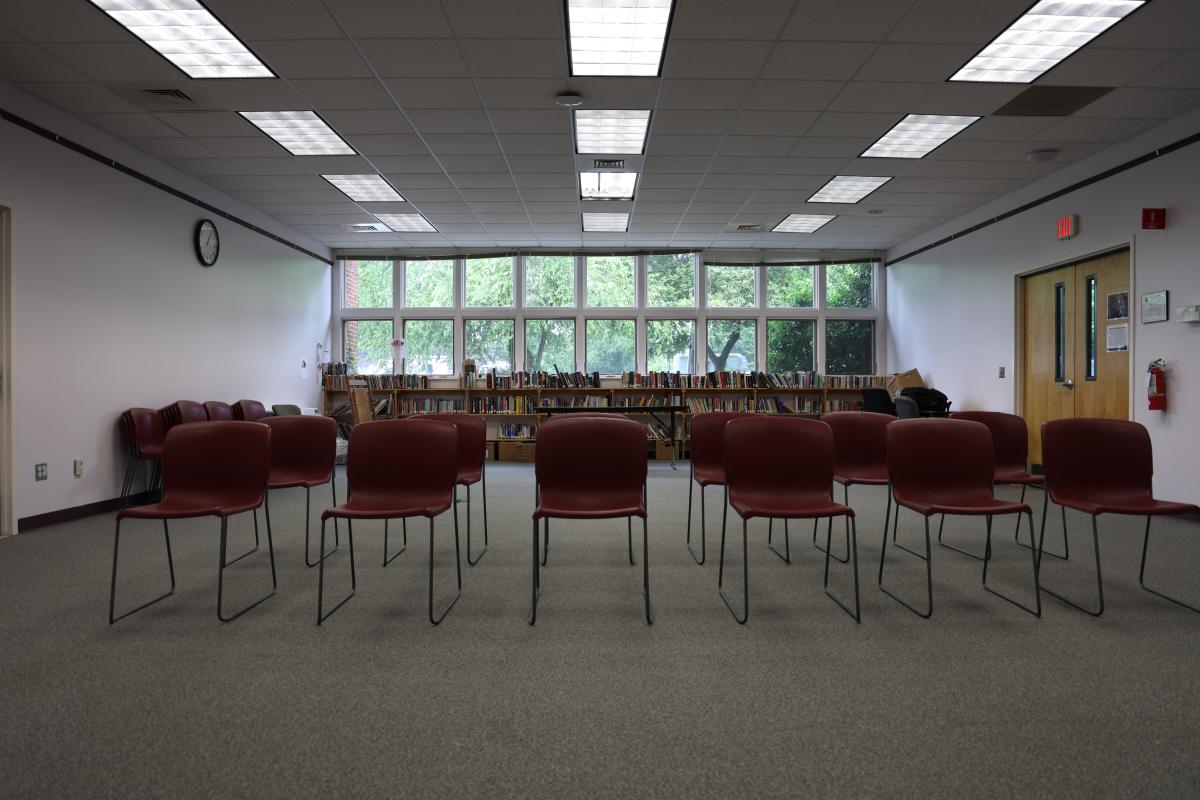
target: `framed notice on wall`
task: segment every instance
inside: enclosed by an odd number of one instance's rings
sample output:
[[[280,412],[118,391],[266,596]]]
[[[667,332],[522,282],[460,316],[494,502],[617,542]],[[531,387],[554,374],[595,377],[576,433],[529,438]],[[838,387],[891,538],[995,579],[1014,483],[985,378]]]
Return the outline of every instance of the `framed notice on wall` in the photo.
[[[1141,294],[1141,320],[1143,324],[1166,321],[1168,317],[1168,290],[1158,290]]]

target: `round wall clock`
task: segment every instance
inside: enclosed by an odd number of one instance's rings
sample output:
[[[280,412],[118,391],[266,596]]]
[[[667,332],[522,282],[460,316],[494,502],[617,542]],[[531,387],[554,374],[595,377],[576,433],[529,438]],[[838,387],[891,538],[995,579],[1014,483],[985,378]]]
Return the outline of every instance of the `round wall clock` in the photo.
[[[197,224],[194,236],[194,243],[196,255],[203,266],[210,267],[216,263],[219,255],[220,245],[218,232],[214,223],[210,220],[204,219]]]

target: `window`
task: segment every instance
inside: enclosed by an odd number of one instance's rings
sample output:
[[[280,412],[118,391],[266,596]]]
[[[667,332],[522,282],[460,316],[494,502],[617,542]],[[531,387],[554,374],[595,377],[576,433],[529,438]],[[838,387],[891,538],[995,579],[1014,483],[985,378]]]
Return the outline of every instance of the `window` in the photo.
[[[571,256],[541,256],[531,255],[526,257],[525,276],[525,305],[529,307],[570,307],[575,305],[575,259]]]
[[[393,370],[391,344],[393,337],[393,324],[391,320],[344,320],[343,325],[343,359],[346,363],[349,374],[391,374]]]
[[[454,374],[454,322],[450,319],[436,319],[418,320],[405,320],[404,327],[407,354],[405,371],[409,374],[450,375]]]
[[[532,372],[576,371],[575,350],[575,319],[527,319],[525,323],[525,370]]]
[[[815,321],[811,320],[772,319],[767,321],[767,372],[808,372],[815,371]]]
[[[427,261],[405,261],[405,306],[412,308],[439,307],[452,307],[454,303],[454,262],[450,260],[431,260]]]
[[[586,324],[586,370],[604,375],[618,375],[626,371],[636,370],[635,325],[634,319],[587,319]]]
[[[344,308],[390,308],[393,304],[393,270],[391,261],[360,261],[348,260],[343,262]]]
[[[494,370],[499,375],[511,375],[514,355],[514,321],[510,319],[469,319],[464,321],[464,348],[465,358],[474,359],[478,375]]]
[[[646,325],[647,353],[647,371],[679,372],[688,374],[692,373],[695,366],[695,321],[688,319],[673,319],[669,320],[647,320]]]
[[[810,266],[772,266],[767,268],[767,304],[769,308],[815,308],[815,289],[814,268]]]
[[[1055,289],[1055,381],[1060,383],[1065,380],[1066,363],[1065,346],[1066,327],[1065,320],[1065,287],[1063,283],[1057,283]]]
[[[833,264],[826,266],[826,306],[830,308],[874,308],[873,285],[873,264],[867,263],[857,264]]]
[[[715,308],[748,308],[756,305],[755,284],[757,268],[746,266],[722,266],[708,265],[707,270],[707,306]]]
[[[465,305],[471,307],[511,307],[513,303],[513,257],[504,257],[467,259],[465,263]]]
[[[692,307],[696,306],[695,293],[696,258],[694,254],[659,254],[645,257],[647,307]]]
[[[1095,381],[1097,376],[1097,276],[1093,274],[1086,277],[1085,282],[1085,323],[1086,327],[1085,356],[1085,380]]]
[[[592,307],[633,307],[635,303],[634,277],[636,260],[634,256],[595,256],[587,258],[587,306]]]
[[[827,320],[825,324],[825,374],[861,375],[874,374],[875,370],[874,345],[875,333],[875,320]]]
[[[755,333],[756,321],[752,319],[734,319],[730,320],[709,320],[707,332],[707,371],[724,371],[745,372],[755,370]]]

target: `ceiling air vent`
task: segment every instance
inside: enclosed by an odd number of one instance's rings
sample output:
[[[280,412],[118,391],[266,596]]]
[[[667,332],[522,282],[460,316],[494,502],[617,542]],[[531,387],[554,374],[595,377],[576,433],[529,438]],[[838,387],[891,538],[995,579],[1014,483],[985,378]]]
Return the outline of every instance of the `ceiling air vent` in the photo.
[[[763,230],[763,226],[760,224],[738,224],[735,229],[735,231],[742,232],[754,232]]]
[[[159,105],[176,106],[189,105],[193,103],[192,98],[182,91],[177,89],[146,89],[140,90],[140,94],[152,102]]]
[[[365,223],[347,224],[342,226],[344,230],[354,233],[386,232],[390,232],[389,228],[381,222],[376,223]]]
[[[593,164],[593,169],[623,169],[625,166],[625,159],[594,159]]]

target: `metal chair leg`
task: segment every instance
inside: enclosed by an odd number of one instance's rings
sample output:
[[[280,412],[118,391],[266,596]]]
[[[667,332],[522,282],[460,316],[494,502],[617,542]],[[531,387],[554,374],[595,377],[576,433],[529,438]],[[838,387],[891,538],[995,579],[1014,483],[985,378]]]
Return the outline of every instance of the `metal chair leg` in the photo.
[[[700,565],[704,565],[706,556],[705,525],[704,486],[700,486],[700,504],[701,526],[700,536],[701,546],[700,556],[698,558],[691,546],[692,501],[694,484],[694,462],[691,467],[689,478],[688,511],[686,542],[686,546],[694,561]]]
[[[1038,577],[1038,565],[1036,554],[1031,551],[1031,559],[1033,571],[1033,579],[1035,591],[1035,607],[1031,608],[988,586],[987,581],[988,568],[992,554],[991,544],[992,528],[992,518],[989,514],[987,518],[987,533],[986,556],[984,562],[982,580],[984,589],[1028,613],[1040,618],[1041,614],[1041,606],[1040,589]],[[1029,514],[1030,528],[1032,532],[1032,513]]]
[[[533,555],[532,564],[531,606],[528,621],[531,626],[535,625],[540,586],[539,581],[539,530],[538,519],[533,519],[532,526],[533,535],[532,540],[532,551]]]
[[[781,552],[772,545],[772,535],[773,519],[769,519],[768,524],[768,548],[787,564],[791,565],[790,556],[790,540],[789,519],[783,518],[785,545],[784,552]]]
[[[851,558],[850,549],[850,517],[846,515],[846,528],[845,535],[846,555],[842,557],[832,555],[833,559],[843,564],[848,564]],[[821,547],[816,540],[816,536],[817,520],[814,520],[814,547],[819,551],[828,554],[826,548]],[[833,519],[831,516],[827,522],[827,542],[831,540],[831,531]],[[844,492],[844,505],[849,505],[848,496],[848,484],[843,484]]]
[[[257,514],[257,508],[252,510],[254,525],[255,539],[255,543],[253,547],[235,558],[223,564],[223,566],[229,566],[241,560],[257,551],[260,545],[258,525]],[[264,500],[266,495],[264,491]]]
[[[1181,606],[1195,612],[1200,612],[1200,608],[1194,606],[1158,591],[1152,588],[1147,585],[1144,578],[1148,549],[1150,529],[1152,517],[1148,515],[1146,520],[1146,524],[1140,570],[1139,571],[1139,584],[1143,589],[1152,594]]]
[[[389,556],[389,519],[384,519],[384,549],[382,566],[386,567],[399,556],[406,551],[407,548],[405,535],[405,541],[401,549]],[[407,523],[402,518],[402,524]]]
[[[627,517],[627,530],[628,556],[630,565],[635,565],[635,561],[633,552],[632,537],[632,517]]]
[[[354,554],[352,520],[347,517],[348,540],[351,580],[351,592],[326,613],[323,613],[323,595],[325,563],[326,557],[319,558],[319,575],[317,621],[318,626],[349,601],[356,592],[356,575]],[[326,520],[322,519],[320,546],[320,552],[325,553],[325,526]]]
[[[647,517],[643,515],[643,577],[646,621],[648,625],[652,625],[653,621],[651,607],[648,566],[648,526]]]
[[[455,557],[457,577],[457,591],[454,597],[439,615],[435,616],[433,608],[434,560],[434,519],[430,516],[429,523],[429,570],[428,613],[430,623],[436,626],[441,622],[462,596],[461,556],[459,542],[459,530],[456,504],[452,503],[454,522],[455,544]]]
[[[920,558],[926,562],[927,581],[927,610],[922,612],[885,588],[882,583],[884,561],[886,554],[887,536],[885,532],[881,556],[879,576],[879,587],[881,591],[920,617],[927,619],[931,617],[933,608],[931,557],[931,541],[928,517],[924,517],[926,548],[926,554],[923,556],[896,543],[896,546]],[[895,538],[900,506],[897,503],[893,526],[893,540]]]
[[[942,513],[939,525],[937,539],[939,546],[952,550],[975,560],[984,562],[985,566],[990,558],[991,550],[990,540],[991,520],[990,514],[987,520],[987,529],[988,533],[985,542],[985,554],[981,556],[956,546],[944,543],[942,539],[945,519],[946,515]]]
[[[129,506],[133,480],[138,460],[136,457],[131,455],[124,477],[121,490],[121,507],[125,508]]]
[[[109,621],[110,625],[174,594],[176,583],[167,519],[163,519],[163,529],[170,579],[170,589],[165,593],[134,608],[119,615],[115,615],[115,600],[121,520],[117,519],[115,528],[112,573],[110,588]]]
[[[1045,586],[1040,586],[1042,591],[1075,608],[1095,617],[1101,616],[1104,610],[1103,585],[1098,540],[1097,520],[1095,515],[1091,515],[1094,549],[1098,596],[1099,604],[1097,610],[1087,608],[1068,599]],[[1045,531],[1045,514],[1043,514],[1042,530],[1039,539],[1039,547],[1036,562],[1039,568],[1039,585],[1040,583],[1040,567]],[[1065,507],[1063,507],[1064,529],[1064,541],[1066,540]]]
[[[223,576],[225,568],[234,562],[226,562],[228,531],[228,517],[221,517],[221,524],[219,573],[218,578],[218,595],[217,614],[220,621],[227,622],[236,619],[273,596],[277,590],[277,577],[274,564],[273,545],[269,523],[267,533],[269,558],[272,572],[272,590],[266,595],[244,607],[230,616],[225,616],[223,609]],[[266,502],[266,497],[264,493],[264,502]]]
[[[467,488],[467,501],[468,510],[467,533],[467,562],[469,566],[474,566],[481,560],[487,551],[488,541],[487,502],[486,465],[481,471],[481,477],[483,500],[484,538],[484,547],[477,557],[473,557],[471,539],[471,493],[469,484]]]
[[[1041,553],[1061,560],[1067,560],[1069,557],[1069,551],[1068,542],[1066,534],[1065,507],[1062,508],[1063,516],[1063,529],[1064,551],[1062,555],[1048,551]],[[1038,549],[1036,543],[1034,543],[1034,533],[1032,529],[1030,534],[1031,542],[1028,546],[1019,540],[1019,525],[1015,535],[1017,544],[1022,547],[1036,551]],[[1049,502],[1049,489],[1045,486],[1040,487],[1044,493],[1043,514],[1043,531]],[[1023,500],[1026,486],[1022,486],[1022,502]]]
[[[310,568],[316,566],[319,561],[310,559],[310,553],[311,549],[310,544],[310,507],[311,487],[305,487],[306,494],[305,515],[305,565]],[[337,551],[338,547],[337,542],[332,550],[325,554],[325,557]],[[336,506],[336,497],[334,503]]]
[[[831,526],[827,532],[827,538],[825,554],[824,591],[834,602],[853,618],[856,623],[861,623],[857,544],[856,519],[846,514],[850,531],[850,538],[847,544],[852,558],[854,587],[854,610],[852,611],[829,591],[829,570],[831,558]]]
[[[718,586],[719,595],[737,622],[744,625],[748,619],[748,569],[747,520],[743,517],[743,614],[739,617],[729,599],[724,592],[722,587],[723,579],[725,528],[724,524],[722,530],[722,542]]]

